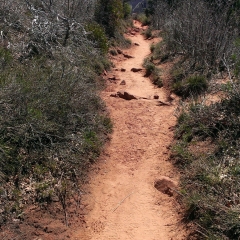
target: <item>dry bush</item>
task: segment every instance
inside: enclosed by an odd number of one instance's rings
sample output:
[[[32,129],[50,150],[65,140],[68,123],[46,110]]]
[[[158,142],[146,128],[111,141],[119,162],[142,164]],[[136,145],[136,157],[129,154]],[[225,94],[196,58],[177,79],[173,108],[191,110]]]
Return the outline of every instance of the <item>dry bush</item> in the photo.
[[[173,13],[172,18],[167,25],[169,29],[168,33],[169,41],[173,41],[175,48],[184,54],[193,59],[192,65],[201,64],[209,68],[214,67],[219,63],[224,56],[226,57],[231,55],[231,51],[232,43],[236,35],[236,32],[227,19],[228,8],[227,8],[219,14],[204,1],[194,1],[184,0]]]
[[[88,37],[92,32],[87,32],[84,26],[94,12],[92,8],[93,1],[35,1],[1,1],[0,10],[3,14],[0,18],[0,26],[3,30],[0,37],[0,113],[0,208],[0,225],[4,224],[8,219],[15,218],[22,219],[22,211],[25,205],[37,203],[42,204],[51,202],[53,198],[61,202],[65,213],[67,198],[72,194],[79,191],[79,185],[88,168],[96,159],[111,127],[111,123],[105,112],[105,107],[98,95],[99,86],[96,81],[97,76],[96,72],[107,67],[108,63],[99,49],[98,42]]]
[[[233,1],[226,2],[224,1],[200,1],[194,0],[170,1],[154,0],[154,7],[152,11],[153,18],[160,19],[155,28],[162,28],[162,35],[164,40],[159,53],[159,58],[167,59],[171,57],[178,56],[183,67],[186,76],[191,75],[205,75],[208,79],[211,74],[214,74],[218,71],[227,70],[232,63],[231,57],[234,50],[234,42],[239,32],[239,27],[237,15],[239,10]]]
[[[221,102],[208,106],[201,104],[192,104],[182,110],[178,118],[178,125],[176,131],[177,144],[173,148],[173,157],[183,171],[182,184],[183,201],[188,209],[185,217],[189,220],[193,220],[199,225],[198,232],[200,238],[221,239],[238,239],[240,236],[240,231],[239,216],[240,212],[239,201],[240,194],[239,177],[240,172],[239,167],[240,131],[239,133],[240,125],[239,116],[240,110],[239,106],[240,96],[240,87],[237,82],[232,85],[228,85],[226,93],[227,97]],[[206,143],[205,149],[198,149],[198,143]]]

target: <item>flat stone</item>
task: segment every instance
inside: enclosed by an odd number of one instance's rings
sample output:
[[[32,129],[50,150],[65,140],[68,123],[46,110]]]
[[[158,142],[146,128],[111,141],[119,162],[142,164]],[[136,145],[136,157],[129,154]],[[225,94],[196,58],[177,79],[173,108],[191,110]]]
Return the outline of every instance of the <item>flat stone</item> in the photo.
[[[119,97],[124,99],[127,100],[137,99],[138,98],[133,95],[127,92],[120,91],[118,92],[117,93],[117,94]]]
[[[141,68],[132,68],[131,71],[134,72],[138,72],[144,70]]]

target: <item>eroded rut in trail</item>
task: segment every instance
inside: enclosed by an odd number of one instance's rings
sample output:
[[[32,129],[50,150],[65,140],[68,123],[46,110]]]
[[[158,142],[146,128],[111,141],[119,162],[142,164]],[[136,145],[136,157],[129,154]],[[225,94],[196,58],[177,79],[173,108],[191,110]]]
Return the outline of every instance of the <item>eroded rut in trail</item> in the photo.
[[[170,104],[165,105],[159,104],[159,100],[166,103],[167,99],[164,89],[156,88],[149,79],[144,77],[144,71],[131,71],[132,68],[141,69],[144,58],[150,53],[149,46],[154,40],[145,40],[140,33],[129,36],[133,43],[133,47],[122,52],[134,58],[129,58],[120,54],[114,58],[115,67],[109,77],[118,80],[113,80],[102,94],[110,113],[111,118],[114,124],[114,130],[109,144],[100,158],[96,172],[92,176],[89,184],[90,194],[85,195],[82,204],[86,212],[86,228],[83,234],[82,229],[73,234],[72,239],[115,240],[153,240],[186,239],[185,231],[181,223],[181,210],[174,197],[178,181],[178,175],[168,160],[170,154],[168,148],[173,138],[172,128],[176,122],[174,115],[177,101],[173,100]],[[119,91],[124,91],[142,98],[128,101],[118,97],[109,97]],[[154,99],[154,95],[158,95],[160,99]],[[125,85],[119,84],[125,79]],[[141,28],[138,23],[137,27]]]

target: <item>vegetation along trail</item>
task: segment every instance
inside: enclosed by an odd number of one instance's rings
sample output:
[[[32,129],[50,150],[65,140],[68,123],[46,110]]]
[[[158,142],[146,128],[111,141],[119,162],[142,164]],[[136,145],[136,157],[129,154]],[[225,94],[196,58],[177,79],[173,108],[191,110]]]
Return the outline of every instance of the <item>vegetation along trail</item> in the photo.
[[[114,126],[114,130],[109,144],[102,155],[96,171],[90,181],[90,195],[85,195],[82,203],[86,209],[86,222],[85,239],[111,240],[120,239],[150,240],[169,239],[186,239],[186,234],[180,222],[181,218],[181,209],[174,197],[178,181],[178,175],[169,161],[169,152],[168,147],[173,137],[172,129],[176,121],[174,113],[177,104],[176,100],[167,103],[167,97],[163,88],[156,88],[148,78],[144,77],[144,72],[141,68],[144,58],[150,54],[149,45],[157,39],[145,40],[140,33],[142,27],[139,23],[135,23],[135,31],[130,34],[130,38],[133,44],[131,49],[119,51],[118,55],[114,57],[115,70],[113,68],[112,76],[108,75],[109,79],[115,79],[108,86],[102,94],[110,113]],[[115,94],[119,91],[124,91],[137,97],[129,101],[125,100],[122,92]],[[74,234],[73,239],[83,239],[82,230]],[[122,80],[125,80],[125,85],[121,85]],[[125,94],[126,98],[130,95]]]

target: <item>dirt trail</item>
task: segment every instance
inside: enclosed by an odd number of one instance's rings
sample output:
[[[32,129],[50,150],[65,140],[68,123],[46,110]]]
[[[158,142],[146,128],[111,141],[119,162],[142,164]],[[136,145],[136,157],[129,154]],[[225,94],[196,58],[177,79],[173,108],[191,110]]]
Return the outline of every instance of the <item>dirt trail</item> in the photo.
[[[159,106],[158,101],[152,98],[156,93],[160,100],[166,102],[165,90],[154,87],[148,78],[143,77],[144,71],[133,73],[130,68],[142,68],[143,59],[150,53],[149,46],[154,40],[145,40],[139,32],[129,38],[134,42],[140,45],[134,45],[131,49],[122,51],[134,58],[124,58],[121,53],[114,60],[117,71],[113,71],[117,78],[127,81],[125,85],[111,83],[102,95],[110,112],[114,125],[114,131],[109,145],[101,156],[97,171],[92,176],[90,182],[90,194],[85,196],[82,203],[86,212],[86,229],[84,233],[80,230],[74,233],[72,239],[113,240],[151,240],[186,239],[185,232],[180,222],[181,209],[174,199],[172,190],[178,182],[178,175],[168,160],[169,154],[168,147],[173,137],[172,127],[176,124],[176,120],[173,114],[176,107],[175,101],[169,106]],[[149,98],[129,101],[119,98],[110,97],[110,94],[121,90],[126,91],[134,95]],[[121,72],[121,67],[127,71]]]

